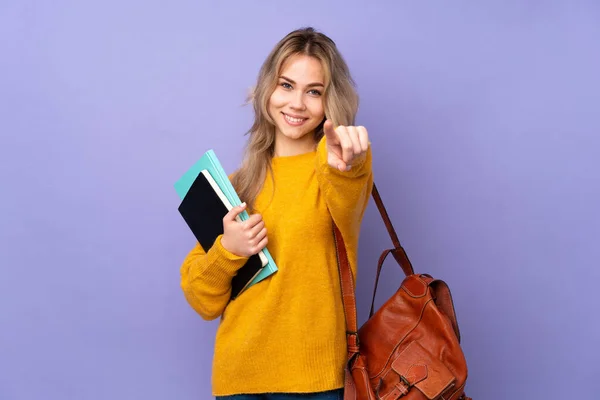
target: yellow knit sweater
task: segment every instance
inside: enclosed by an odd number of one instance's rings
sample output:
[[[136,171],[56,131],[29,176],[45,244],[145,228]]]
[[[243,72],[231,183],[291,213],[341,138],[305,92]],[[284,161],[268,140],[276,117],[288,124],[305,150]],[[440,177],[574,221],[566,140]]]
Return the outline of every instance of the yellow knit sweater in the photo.
[[[345,322],[333,233],[332,220],[337,224],[345,241],[351,267],[356,278],[357,250],[360,226],[372,187],[371,150],[347,172],[341,172],[327,165],[326,139],[322,138],[315,151],[295,156],[277,157],[272,160],[274,186],[269,174],[255,203],[254,212],[262,214],[268,233],[268,248],[279,269],[276,273],[249,288],[233,301],[228,303],[231,279],[246,260],[227,251],[220,243],[220,237],[207,253],[197,244],[186,257],[181,268],[181,285],[188,303],[206,320],[221,318],[216,337],[212,376],[213,396],[247,393],[286,392],[304,393],[329,390],[343,387],[343,372],[346,355]]]

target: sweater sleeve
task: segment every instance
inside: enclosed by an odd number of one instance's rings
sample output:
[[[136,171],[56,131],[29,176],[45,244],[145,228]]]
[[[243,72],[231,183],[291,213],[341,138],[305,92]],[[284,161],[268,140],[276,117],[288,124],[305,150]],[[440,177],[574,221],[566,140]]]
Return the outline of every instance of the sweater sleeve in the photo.
[[[192,308],[205,320],[212,320],[217,318],[222,314],[230,299],[231,287],[231,281],[238,269],[244,265],[248,258],[238,256],[230,252],[221,245],[221,234],[207,253],[198,242],[188,254],[180,267],[181,279],[181,286],[186,299]]]
[[[353,251],[358,244],[358,239],[361,222],[369,200],[373,185],[372,162],[372,154],[371,145],[362,158],[354,162],[350,171],[341,171],[330,166],[327,161],[327,154],[326,137],[323,137],[318,144],[316,162],[316,172],[320,187],[333,220],[342,234],[348,252]],[[354,275],[356,277],[356,269],[353,265]]]

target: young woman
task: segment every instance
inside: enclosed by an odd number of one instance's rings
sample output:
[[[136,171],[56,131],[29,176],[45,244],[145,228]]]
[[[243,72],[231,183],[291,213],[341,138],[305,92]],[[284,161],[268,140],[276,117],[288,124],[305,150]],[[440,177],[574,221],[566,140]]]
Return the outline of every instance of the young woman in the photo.
[[[351,267],[356,278],[357,249],[360,225],[372,188],[371,152],[367,129],[354,125],[358,99],[348,67],[331,39],[311,28],[292,31],[276,45],[263,64],[252,98],[255,114],[243,163],[231,179],[244,204],[233,209],[223,220],[224,233],[207,252],[197,244],[187,256],[181,268],[181,285],[188,303],[206,320],[221,318],[216,338],[212,378],[213,394],[219,398],[256,400],[302,399],[325,400],[342,398],[346,357],[346,329],[332,224],[337,224],[345,242]],[[279,270],[230,301],[231,279],[248,258],[263,249],[267,244]],[[241,224],[234,219],[245,208],[252,216]]]

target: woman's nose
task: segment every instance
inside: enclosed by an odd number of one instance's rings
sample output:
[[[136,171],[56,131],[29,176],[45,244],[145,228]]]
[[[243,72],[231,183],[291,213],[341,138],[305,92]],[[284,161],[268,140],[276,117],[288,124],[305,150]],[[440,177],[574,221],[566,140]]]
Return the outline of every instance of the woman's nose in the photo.
[[[300,110],[305,110],[306,106],[304,102],[304,97],[302,92],[298,91],[299,92],[294,93],[290,104],[292,108]]]

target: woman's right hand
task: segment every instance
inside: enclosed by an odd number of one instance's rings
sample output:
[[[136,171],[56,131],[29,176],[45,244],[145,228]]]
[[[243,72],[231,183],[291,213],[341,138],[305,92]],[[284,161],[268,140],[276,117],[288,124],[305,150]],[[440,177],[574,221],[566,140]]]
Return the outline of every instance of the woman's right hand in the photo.
[[[241,213],[246,207],[246,203],[242,203],[242,205],[234,207],[227,213],[223,219],[224,234],[221,239],[221,245],[230,252],[240,257],[249,257],[261,251],[268,244],[267,233],[264,222],[260,214],[256,214],[250,215],[249,219],[242,222],[236,220],[237,215]]]

